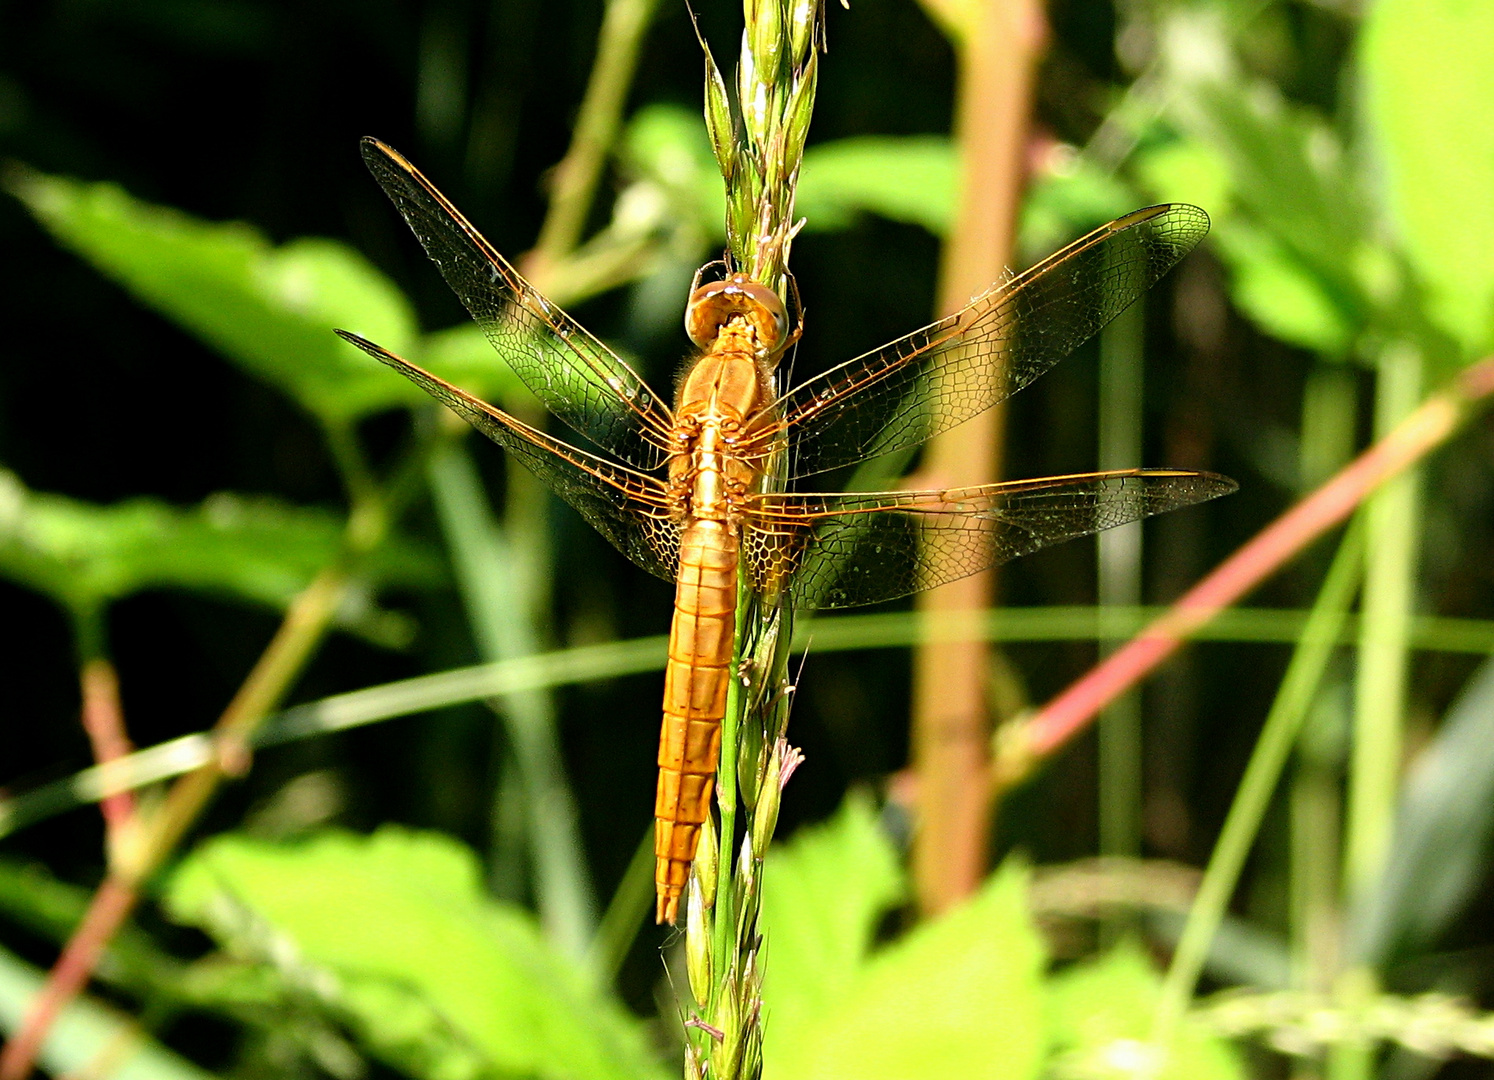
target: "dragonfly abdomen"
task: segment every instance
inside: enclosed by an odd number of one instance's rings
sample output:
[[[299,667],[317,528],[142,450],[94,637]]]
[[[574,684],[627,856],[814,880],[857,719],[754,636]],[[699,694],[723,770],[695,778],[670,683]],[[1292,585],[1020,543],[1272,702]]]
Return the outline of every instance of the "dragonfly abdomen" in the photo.
[[[658,760],[659,774],[656,801],[656,915],[659,922],[674,922],[713,792],[731,666],[737,594],[738,540],[734,528],[722,520],[691,520],[682,531],[675,610],[671,629]]]

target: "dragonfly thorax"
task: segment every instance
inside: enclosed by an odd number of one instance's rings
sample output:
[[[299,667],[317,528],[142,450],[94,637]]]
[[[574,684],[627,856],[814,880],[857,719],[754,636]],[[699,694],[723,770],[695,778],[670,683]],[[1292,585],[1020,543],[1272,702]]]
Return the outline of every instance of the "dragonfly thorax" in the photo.
[[[723,280],[709,283],[693,291],[685,309],[685,327],[690,338],[698,346],[707,350],[715,341],[723,327],[735,317],[745,320],[753,333],[762,359],[767,359],[780,352],[788,340],[788,319],[783,303],[772,290],[740,274],[734,274]]]

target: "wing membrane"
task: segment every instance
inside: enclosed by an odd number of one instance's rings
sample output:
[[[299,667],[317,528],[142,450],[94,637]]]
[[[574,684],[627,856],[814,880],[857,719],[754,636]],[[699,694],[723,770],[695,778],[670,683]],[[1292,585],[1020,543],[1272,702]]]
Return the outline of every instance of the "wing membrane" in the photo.
[[[1096,230],[1011,280],[997,285],[959,312],[800,384],[774,404],[781,419],[763,426],[766,438],[787,430],[795,476],[809,475],[915,445],[986,410],[1038,378],[1132,303],[1206,235],[1210,223],[1204,211],[1183,203],[1140,209]]]
[[[629,365],[538,292],[506,261],[435,187],[398,152],[375,139],[362,140],[363,160],[452,288],[482,328],[495,349],[552,413],[593,442],[640,469],[653,469],[663,462],[672,418],[667,403],[659,399]]]
[[[790,579],[793,604],[803,609],[852,607],[892,599],[946,583],[1063,541],[1228,494],[1238,487],[1231,479],[1208,473],[1170,470],[1126,470],[936,491],[759,495],[750,500],[745,518],[744,550],[754,589],[770,594]]]
[[[663,484],[655,479],[601,459],[551,437],[357,335],[339,330],[338,335],[407,377],[512,454],[574,508],[626,557],[647,571],[673,583],[678,567],[678,526],[670,518]]]

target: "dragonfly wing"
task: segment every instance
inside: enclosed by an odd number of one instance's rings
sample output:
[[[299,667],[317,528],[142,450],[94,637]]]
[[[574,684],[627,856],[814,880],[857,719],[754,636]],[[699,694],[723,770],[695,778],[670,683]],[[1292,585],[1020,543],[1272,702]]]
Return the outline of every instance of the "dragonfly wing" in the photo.
[[[1183,203],[1141,209],[1103,226],[1011,280],[996,285],[959,312],[800,384],[774,405],[780,420],[762,425],[766,437],[787,430],[795,476],[809,475],[915,445],[986,410],[1036,379],[1130,305],[1206,235],[1210,222],[1203,210]]]
[[[634,563],[657,576],[674,583],[678,571],[679,528],[671,518],[664,485],[656,479],[605,460],[557,440],[448,383],[375,344],[345,331],[336,331],[344,339],[409,378],[523,463]]]
[[[365,138],[361,146],[365,163],[451,287],[483,329],[491,344],[547,409],[584,436],[635,467],[652,470],[663,462],[673,421],[669,409],[628,364],[537,291],[479,233],[438,189],[399,153],[376,139]]]
[[[764,594],[779,591],[787,581],[795,606],[804,609],[842,608],[877,603],[934,587],[1067,540],[1234,492],[1236,483],[1216,474],[1171,470],[1126,470],[936,491],[759,495],[750,500],[745,516],[744,549],[753,587]]]

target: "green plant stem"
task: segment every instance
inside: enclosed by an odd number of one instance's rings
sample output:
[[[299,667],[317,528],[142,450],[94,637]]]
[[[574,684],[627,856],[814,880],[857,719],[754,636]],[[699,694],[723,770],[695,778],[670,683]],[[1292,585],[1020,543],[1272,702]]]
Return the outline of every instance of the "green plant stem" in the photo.
[[[499,695],[584,683],[661,670],[668,639],[657,636],[567,649],[490,664],[482,664],[378,685],[299,705],[269,719],[252,741],[259,749]],[[134,752],[106,774],[96,766],[10,798],[0,798],[0,838],[75,807],[189,772],[212,756],[210,735],[197,732]],[[1103,641],[1135,632],[1167,609],[1152,607],[1117,609],[1060,606],[973,613],[976,617],[936,628],[940,640],[962,633],[1007,642]],[[907,613],[821,618],[797,631],[792,649],[801,651],[812,636],[815,653],[904,647],[926,638],[915,616]],[[1213,621],[1190,631],[1190,641],[1289,645],[1299,640],[1307,617],[1303,611],[1241,608],[1225,610]],[[1421,650],[1484,656],[1494,654],[1494,621],[1420,616],[1412,621],[1412,646]],[[1357,638],[1358,619],[1347,619],[1337,644],[1352,644]]]
[[[1318,596],[1251,757],[1194,902],[1167,975],[1155,1014],[1153,1037],[1157,1045],[1167,1047],[1190,1000],[1209,949],[1281,773],[1300,732],[1339,636],[1362,571],[1365,530],[1357,518],[1349,527]]]
[[[1141,853],[1142,771],[1142,723],[1139,691],[1132,691],[1108,706],[1099,720],[1099,850],[1102,855],[1137,857]],[[1144,306],[1138,303],[1113,320],[1100,334],[1099,469],[1106,470],[1130,467],[1140,460],[1142,449],[1142,352],[1144,333]],[[1140,604],[1142,592],[1142,531],[1140,522],[1101,532],[1098,537],[1097,593],[1101,606],[1135,607]]]
[[[432,495],[445,533],[473,635],[483,658],[492,663],[536,654],[540,648],[536,619],[547,598],[548,569],[543,555],[548,542],[543,527],[544,492],[527,473],[510,475],[509,527],[502,530],[492,517],[477,470],[463,444],[446,442],[430,457],[429,472]],[[584,957],[590,949],[596,920],[595,905],[582,854],[577,809],[565,775],[553,702],[543,688],[507,694],[493,702],[518,765],[524,795],[526,832],[535,874],[535,901],[548,937],[571,956]]]
[[[642,38],[657,6],[657,0],[608,0],[599,37],[597,53],[566,157],[555,168],[549,210],[531,259],[535,273],[531,275],[539,286],[553,265],[570,254],[580,241],[606,155],[615,139],[627,94],[632,83]]]
[[[738,741],[745,703],[742,680],[735,676],[746,656],[746,634],[750,611],[756,605],[747,599],[745,567],[739,567],[739,602],[736,615],[733,676],[729,685],[725,715],[723,719],[720,757],[717,776],[717,800],[720,816],[716,901],[713,912],[712,958],[714,971],[713,990],[719,993],[726,974],[732,969],[736,945],[734,899],[731,885],[736,852],[737,786]],[[713,1015],[717,1002],[713,1000],[707,1004]]]
[[[650,823],[609,902],[593,937],[589,954],[589,966],[595,974],[599,985],[607,985],[615,980],[654,901],[654,827]]]
[[[1348,792],[1344,883],[1349,900],[1373,887],[1382,872],[1392,833],[1400,766],[1407,674],[1420,526],[1419,470],[1410,470],[1379,490],[1368,505],[1368,551],[1355,692],[1355,717]],[[1417,406],[1421,395],[1422,363],[1419,352],[1410,348],[1390,348],[1381,357],[1377,380],[1375,425],[1377,438],[1385,435]]]
[[[1345,729],[1348,710],[1346,672],[1335,670],[1320,690],[1298,745],[1289,798],[1290,840],[1289,905],[1293,987],[1326,994],[1340,963],[1341,911],[1339,892],[1343,823],[1340,732]],[[1302,397],[1297,489],[1306,495],[1353,457],[1358,407],[1356,370],[1344,363],[1318,362],[1310,368]]]

